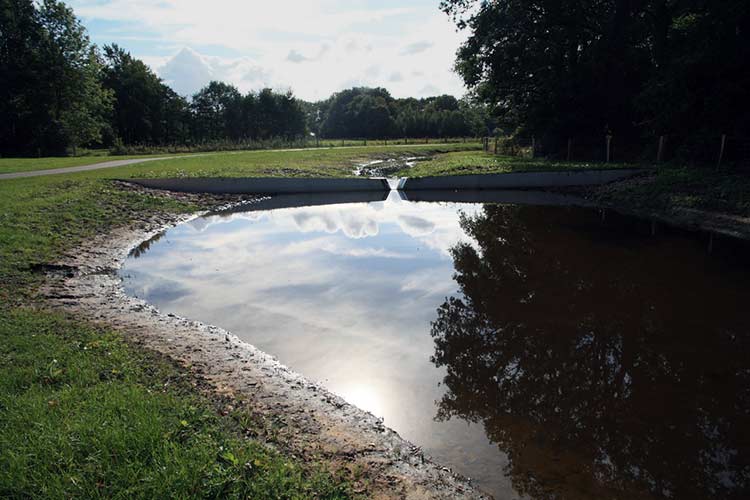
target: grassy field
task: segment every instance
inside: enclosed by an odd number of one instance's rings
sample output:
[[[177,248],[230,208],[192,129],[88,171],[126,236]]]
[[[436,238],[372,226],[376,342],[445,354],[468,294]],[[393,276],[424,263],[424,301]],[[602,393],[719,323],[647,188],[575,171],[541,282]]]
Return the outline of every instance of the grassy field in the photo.
[[[478,174],[542,171],[580,169],[607,168],[632,168],[634,164],[618,163],[608,164],[581,162],[551,161],[539,158],[527,158],[497,155],[479,150],[471,150],[469,151],[457,151],[438,155],[429,160],[420,162],[412,168],[403,170],[397,174],[401,176],[420,177],[424,176]]]
[[[214,155],[221,157],[228,154],[249,155],[259,154],[262,158],[267,154],[287,153],[290,149],[280,148],[278,149],[263,149],[247,151],[230,151],[218,152],[214,151],[166,150],[161,152],[157,151],[149,153],[125,155],[111,155],[104,151],[97,151],[92,155],[31,158],[0,158],[0,174],[7,173],[52,169],[96,164],[115,160],[194,155],[199,158]],[[327,157],[326,151],[340,149],[345,150],[355,148],[366,154],[370,151],[388,151],[392,149],[413,150],[417,152],[428,150],[448,151],[457,150],[475,149],[479,148],[479,143],[473,142],[454,142],[444,143],[433,140],[427,145],[422,141],[402,141],[368,141],[364,146],[363,141],[339,140],[328,140],[321,143],[319,148],[314,147],[315,142],[306,145],[305,153],[310,153],[311,157],[320,156]],[[341,156],[347,156],[347,152],[343,152]]]
[[[172,498],[337,499],[350,498],[346,483],[323,471],[320,466],[300,464],[241,436],[241,430],[231,416],[220,417],[209,401],[197,395],[188,376],[163,358],[129,347],[117,335],[51,313],[21,309],[10,310],[0,307],[0,486],[0,498]]]
[[[237,436],[235,428],[189,387],[187,375],[164,360],[124,343],[117,335],[43,309],[35,294],[43,278],[38,266],[54,262],[84,239],[157,211],[181,213],[198,209],[190,204],[118,189],[111,178],[218,175],[235,176],[351,176],[353,164],[375,157],[438,154],[433,160],[422,162],[408,174],[415,175],[596,167],[601,165],[567,164],[500,157],[466,149],[477,145],[433,145],[345,148],[298,151],[262,151],[218,154],[78,173],[0,181],[0,497],[71,497],[134,496],[138,497],[243,496],[266,498],[282,496],[286,498],[346,498],[347,483]],[[667,211],[675,207],[686,206],[750,215],[749,176],[700,169],[664,168],[648,182],[633,183],[601,194],[603,201],[619,201],[625,206],[655,207]]]

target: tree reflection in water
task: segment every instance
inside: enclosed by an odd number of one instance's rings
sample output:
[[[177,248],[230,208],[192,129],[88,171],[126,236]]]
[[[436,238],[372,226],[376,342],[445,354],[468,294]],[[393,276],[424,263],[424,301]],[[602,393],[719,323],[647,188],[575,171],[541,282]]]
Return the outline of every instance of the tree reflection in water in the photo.
[[[434,363],[448,370],[444,380],[447,392],[439,404],[438,419],[457,417],[484,424],[488,437],[510,456],[509,474],[516,488],[535,497],[576,498],[746,498],[750,481],[749,440],[750,362],[750,298],[747,267],[727,268],[726,260],[713,258],[686,237],[639,237],[637,223],[602,224],[594,212],[551,208],[487,205],[476,217],[461,216],[461,227],[476,243],[455,245],[451,250],[461,294],[440,306],[431,331],[435,344]]]

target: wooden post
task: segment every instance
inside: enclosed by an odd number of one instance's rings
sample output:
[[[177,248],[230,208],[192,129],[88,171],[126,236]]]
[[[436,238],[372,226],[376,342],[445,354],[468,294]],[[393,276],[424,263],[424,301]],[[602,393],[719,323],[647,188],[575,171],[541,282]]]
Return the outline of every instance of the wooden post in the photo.
[[[498,139],[499,138],[495,137],[494,144],[494,154],[497,155],[498,153]]]
[[[384,140],[384,141],[385,144],[383,145],[387,146],[388,145],[387,138]]]
[[[407,145],[408,145],[408,139],[406,136],[404,139],[404,144]]]
[[[569,138],[567,142],[567,160],[568,162],[571,161],[572,145],[572,138]]]
[[[429,137],[425,137],[425,144],[428,144],[429,142]]]
[[[717,163],[717,168],[719,168],[721,164],[724,154],[726,142],[726,134],[722,134],[721,139],[720,150]]]
[[[611,159],[611,146],[612,136],[613,135],[609,134],[606,137],[606,163],[609,163]]]
[[[535,144],[535,136],[532,136],[532,141],[531,154],[531,158],[534,158],[535,156],[536,147]]]
[[[366,146],[367,144],[367,140],[365,139],[367,138],[363,139],[363,146]]]
[[[661,163],[663,159],[664,144],[665,140],[665,136],[661,135],[659,138],[657,156],[657,160],[656,158],[657,163]]]

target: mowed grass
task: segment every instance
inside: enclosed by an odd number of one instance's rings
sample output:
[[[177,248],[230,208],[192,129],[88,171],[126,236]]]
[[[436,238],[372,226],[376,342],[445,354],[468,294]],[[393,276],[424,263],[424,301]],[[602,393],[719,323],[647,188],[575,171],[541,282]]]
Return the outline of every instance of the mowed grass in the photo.
[[[134,177],[241,177],[245,176],[296,177],[344,177],[353,175],[353,168],[357,163],[380,157],[406,157],[430,155],[456,151],[468,151],[481,147],[478,143],[452,143],[447,144],[430,144],[321,148],[302,150],[264,150],[210,155],[203,157],[193,157],[151,162],[138,169],[124,172]]]
[[[541,158],[529,158],[499,155],[478,150],[470,150],[466,151],[457,151],[438,154],[428,160],[418,162],[414,167],[400,171],[397,175],[415,177],[446,175],[486,174],[520,172],[615,168],[633,168],[639,165],[624,163],[612,163],[606,164],[594,162],[554,161]]]
[[[195,392],[189,376],[162,358],[128,346],[116,334],[73,321],[57,314],[26,309],[9,310],[0,306],[0,498],[168,498],[341,499],[350,497],[346,483],[328,474],[316,465],[305,466],[257,443],[242,438],[229,417],[221,417],[210,403]]]
[[[146,155],[142,156],[89,156],[67,157],[20,158],[0,158],[0,174],[9,173],[52,169],[90,165],[116,160],[135,158],[149,157]]]
[[[174,153],[162,152],[133,155],[109,155],[105,152],[92,156],[25,158],[0,158],[0,174],[83,166],[119,160],[162,157],[175,159],[194,156],[199,163],[206,157],[217,156],[216,164],[221,165],[238,156],[239,166],[255,165],[259,162],[267,162],[271,165],[283,164],[289,157],[289,153],[302,153],[291,156],[296,160],[304,162],[308,159],[314,164],[316,158],[334,162],[336,158],[350,158],[352,149],[363,155],[377,154],[378,152],[403,151],[407,154],[410,150],[420,154],[431,151],[449,151],[475,149],[481,147],[475,142],[434,143],[428,144],[421,143],[397,144],[393,142],[386,144],[382,141],[368,141],[367,146],[363,146],[361,141],[330,141],[331,147],[310,147],[301,151],[294,151],[294,149],[270,149],[246,151],[204,152],[178,152]],[[191,162],[186,170],[191,171],[196,170]],[[158,166],[154,172],[159,171]]]

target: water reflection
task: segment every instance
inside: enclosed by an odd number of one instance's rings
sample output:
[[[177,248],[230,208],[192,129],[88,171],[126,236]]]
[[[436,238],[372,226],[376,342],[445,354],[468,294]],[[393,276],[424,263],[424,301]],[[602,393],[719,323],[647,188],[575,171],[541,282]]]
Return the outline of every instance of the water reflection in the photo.
[[[742,432],[748,422],[750,361],[748,357],[748,269],[723,256],[721,242],[707,256],[705,242],[659,231],[652,237],[650,224],[607,216],[590,209],[465,203],[413,203],[392,194],[387,200],[346,197],[333,206],[318,198],[306,200],[313,206],[286,208],[282,196],[248,207],[251,211],[222,213],[199,218],[171,230],[129,258],[123,271],[127,291],[151,301],[164,311],[220,325],[373,414],[440,461],[469,476],[500,499],[520,495],[566,498],[741,497],[748,484],[747,440]],[[537,195],[525,192],[518,201],[534,202]],[[443,201],[447,193],[419,193]],[[558,206],[567,200],[556,198],[542,200]]]
[[[700,246],[676,237],[639,237],[652,229],[632,221],[611,221],[603,227],[592,212],[510,206],[485,206],[479,214],[461,217],[461,226],[474,243],[460,243],[451,249],[460,296],[447,299],[439,308],[431,332],[435,343],[434,364],[447,370],[444,382],[448,390],[439,403],[438,419],[458,418],[483,424],[489,438],[510,456],[509,472],[515,488],[534,497],[577,498],[748,498],[749,476],[750,324],[747,268],[731,266],[731,255],[722,260],[707,258]]]

